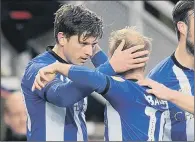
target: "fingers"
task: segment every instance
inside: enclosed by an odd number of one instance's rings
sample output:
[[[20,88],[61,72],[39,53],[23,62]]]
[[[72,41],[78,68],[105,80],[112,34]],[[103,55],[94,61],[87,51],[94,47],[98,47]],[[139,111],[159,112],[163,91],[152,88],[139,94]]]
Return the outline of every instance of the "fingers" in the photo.
[[[153,84],[152,80],[150,79],[146,79],[142,80],[139,80],[137,83],[142,86],[147,86],[151,88],[152,88]]]
[[[123,48],[125,44],[125,40],[123,39],[119,45],[116,50],[118,50],[122,51]]]
[[[156,94],[154,90],[152,89],[147,89],[146,92],[150,94]]]
[[[150,94],[153,94],[153,90],[151,89],[147,89],[146,92]]]
[[[138,58],[133,60],[132,63],[136,64],[140,63],[144,63],[149,60],[149,57],[145,57],[143,58]]]
[[[41,88],[43,88],[45,86],[43,82],[42,83],[41,78],[39,74],[39,72],[36,76],[31,90],[34,91],[37,87],[37,89],[41,90]]]
[[[45,86],[41,79],[41,76],[38,74],[36,77],[36,78],[35,82],[42,88]]]
[[[33,85],[31,89],[31,91],[34,91],[35,89],[35,84],[33,82]]]
[[[137,58],[142,56],[150,54],[149,53],[149,51],[145,50],[146,51],[141,51],[134,53],[130,56],[132,56],[132,58]]]
[[[42,88],[35,80],[34,84],[36,89],[37,88],[39,90],[43,89]]]
[[[136,45],[138,46],[134,46],[130,48],[125,50],[126,51],[132,53],[140,49],[143,49],[144,47],[144,45]]]
[[[130,69],[134,69],[142,67],[146,66],[145,65],[145,63],[140,63],[138,64],[134,64],[130,66]]]
[[[164,85],[155,81],[151,79],[147,78],[148,79],[141,80],[140,79],[137,83],[142,86],[147,86],[151,88],[151,89],[155,89],[158,90],[164,88]]]
[[[36,78],[34,82],[31,90],[34,91],[36,89],[41,90],[41,89],[40,85],[36,82]]]
[[[40,78],[41,78],[46,81],[49,81],[48,77],[45,75],[44,71],[40,70],[38,74],[39,74]]]

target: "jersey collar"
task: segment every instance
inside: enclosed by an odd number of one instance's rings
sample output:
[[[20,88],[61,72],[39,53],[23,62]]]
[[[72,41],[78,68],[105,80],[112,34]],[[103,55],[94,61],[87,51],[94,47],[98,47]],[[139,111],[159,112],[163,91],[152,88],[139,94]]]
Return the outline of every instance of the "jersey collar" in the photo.
[[[177,66],[183,70],[192,70],[190,69],[186,67],[185,67],[178,62],[175,56],[175,51],[171,56],[171,58],[175,64]]]
[[[47,52],[53,56],[53,57],[59,61],[59,62],[68,64],[66,61],[59,56],[52,50],[54,47],[55,46],[47,46],[46,51],[49,51]]]

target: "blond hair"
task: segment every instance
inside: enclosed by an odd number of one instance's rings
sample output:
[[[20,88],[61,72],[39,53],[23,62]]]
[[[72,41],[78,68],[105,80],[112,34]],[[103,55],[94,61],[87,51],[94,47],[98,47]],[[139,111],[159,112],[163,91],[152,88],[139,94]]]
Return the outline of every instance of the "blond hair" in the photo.
[[[123,50],[130,48],[134,46],[141,45],[145,45],[143,49],[137,50],[138,51],[143,50],[147,50],[151,51],[152,45],[151,43],[152,39],[144,36],[140,33],[137,30],[135,26],[131,27],[126,27],[120,30],[115,31],[114,30],[111,34],[109,38],[109,53],[108,53],[110,57],[112,56],[114,52],[117,48],[123,39],[125,40],[125,44],[123,48]]]

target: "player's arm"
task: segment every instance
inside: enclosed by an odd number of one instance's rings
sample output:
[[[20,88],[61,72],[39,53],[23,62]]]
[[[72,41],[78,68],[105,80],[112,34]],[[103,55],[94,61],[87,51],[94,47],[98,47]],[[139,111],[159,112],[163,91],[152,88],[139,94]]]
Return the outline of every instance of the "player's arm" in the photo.
[[[89,95],[94,91],[90,88],[83,87],[83,85],[78,85],[78,84],[71,81],[70,81],[67,83],[62,82],[60,79],[56,78],[55,79],[46,84],[41,90],[36,89],[35,88],[33,92],[36,94],[37,94],[43,98],[44,100],[49,102],[57,106],[62,107],[66,107],[72,105],[77,102],[84,98],[88,95]]]
[[[140,49],[144,48],[144,46],[140,45],[124,50],[122,50],[125,43],[125,42],[123,39],[122,41],[115,51],[110,60],[107,59],[105,54],[101,50],[99,46],[95,47],[100,51],[92,58],[92,63],[94,64],[98,71],[99,71],[107,75],[112,76],[117,75],[115,74],[123,72],[130,69],[132,69],[142,67],[144,66],[146,61],[149,59],[148,57],[140,58],[141,56],[146,55],[150,52],[146,51],[141,51],[134,53],[136,51]]]
[[[95,67],[96,68],[103,64],[107,61],[108,61],[108,57],[107,56],[99,46],[100,45],[95,45],[95,47],[93,49],[93,56],[92,54],[91,61],[92,63]]]
[[[82,86],[78,86],[78,85],[71,81],[67,83],[62,82],[60,79],[57,78],[56,79],[54,74],[47,74],[47,78],[52,81],[47,83],[41,78],[38,79],[39,75],[39,73],[38,71],[42,68],[46,67],[49,64],[44,64],[38,63],[40,64],[35,64],[28,68],[22,80],[21,85],[22,89],[26,91],[26,92],[30,94],[33,93],[34,95],[38,95],[40,97],[44,100],[49,102],[57,106],[62,107],[66,107],[75,103],[89,95],[93,92],[90,88],[82,88]],[[36,84],[38,82],[44,83],[46,84],[41,90],[33,88],[31,92],[31,89],[34,83]]]
[[[175,104],[181,108],[189,112],[194,114],[194,96],[190,95],[184,94],[178,91],[170,89],[162,84],[159,83],[150,79],[146,79],[138,82],[139,84],[143,86],[147,86],[151,88],[147,90],[147,92],[153,94],[160,99],[166,100],[171,102]]]
[[[78,85],[84,89],[91,89],[91,92],[95,91],[103,95],[107,93],[109,89],[109,94],[112,94],[111,97],[105,98],[107,99],[111,98],[111,99],[113,103],[111,104],[121,104],[122,102],[122,105],[127,104],[124,102],[128,102],[129,105],[129,100],[131,100],[133,96],[134,95],[126,95],[126,91],[128,90],[128,86],[123,86],[121,81],[116,81],[118,80],[114,79],[113,78],[103,74],[96,70],[91,70],[87,68],[82,66],[78,66],[60,63],[58,62],[55,63],[41,69],[39,72],[39,76],[41,76],[44,80],[49,81],[46,75],[45,74],[49,73],[53,73],[58,72],[66,76]],[[39,88],[41,91],[41,88],[45,87],[45,84],[41,84],[40,81],[37,80],[34,85],[35,88]],[[70,95],[71,97],[73,96],[71,95]]]

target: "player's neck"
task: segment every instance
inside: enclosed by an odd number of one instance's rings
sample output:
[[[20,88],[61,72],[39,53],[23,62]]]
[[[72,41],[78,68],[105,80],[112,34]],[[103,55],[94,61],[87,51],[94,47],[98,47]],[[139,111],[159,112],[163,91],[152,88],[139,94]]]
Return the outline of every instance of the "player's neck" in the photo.
[[[52,50],[60,57],[67,62],[68,62],[65,56],[66,55],[64,55],[62,50],[64,49],[60,47],[58,47],[60,46],[56,44]]]
[[[175,52],[175,57],[178,62],[183,66],[187,68],[195,70],[194,69],[194,56],[189,53],[188,52],[186,48],[186,44],[187,43],[183,42],[180,41],[177,48]]]
[[[128,72],[124,74],[124,78],[127,79],[134,79],[139,80],[144,79],[144,72],[140,70],[141,71]]]

